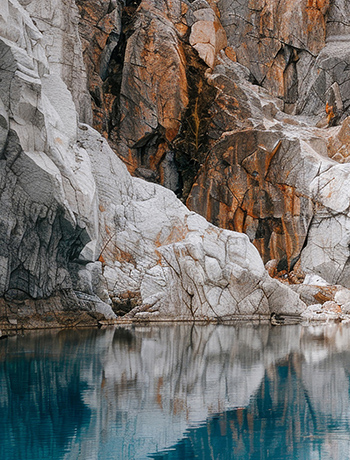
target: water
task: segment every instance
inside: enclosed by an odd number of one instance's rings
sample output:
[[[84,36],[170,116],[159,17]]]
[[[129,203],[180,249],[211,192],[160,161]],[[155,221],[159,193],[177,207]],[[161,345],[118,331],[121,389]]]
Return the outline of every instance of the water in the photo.
[[[215,326],[172,325],[122,329],[37,332],[0,341],[0,460],[21,459],[114,460],[145,459],[170,460],[201,459],[227,460],[231,459],[350,460],[350,329],[340,325],[323,327]]]

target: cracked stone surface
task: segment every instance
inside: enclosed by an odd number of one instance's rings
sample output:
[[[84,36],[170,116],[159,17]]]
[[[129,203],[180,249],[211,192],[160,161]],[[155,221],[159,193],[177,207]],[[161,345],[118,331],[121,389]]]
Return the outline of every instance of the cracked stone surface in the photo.
[[[156,184],[148,183],[138,178],[132,178],[121,161],[111,150],[106,141],[90,128],[84,125],[80,131],[79,141],[83,148],[89,153],[93,172],[99,192],[100,225],[102,238],[100,258],[104,265],[104,274],[115,305],[133,301],[138,295],[139,305],[126,316],[140,318],[172,318],[182,319],[219,318],[228,319],[236,315],[248,317],[256,315],[269,316],[271,311],[289,314],[299,314],[304,308],[304,304],[294,292],[267,275],[258,252],[246,235],[217,228],[198,215],[188,210],[175,196],[172,192]]]
[[[300,57],[293,50],[313,56],[318,54],[325,44],[326,32],[326,16],[329,9],[330,0],[312,1],[298,0],[294,2],[280,2],[276,0],[268,0],[264,2],[257,0],[247,2],[239,0],[219,0],[218,5],[222,19],[222,23],[227,33],[229,45],[235,50],[238,62],[248,67],[252,72],[257,82],[265,87],[276,91],[276,95],[285,96],[290,92],[289,97],[292,97],[295,80],[293,67]],[[283,74],[287,71],[287,79]]]
[[[226,35],[218,16],[219,12],[205,1],[195,1],[191,3],[179,0],[168,2],[164,0],[142,0],[126,6],[120,2],[116,2],[113,8],[101,7],[99,1],[91,0],[87,2],[77,1],[81,15],[79,29],[83,44],[85,65],[88,69],[88,80],[94,115],[93,126],[107,138],[114,149],[123,160],[132,174],[162,184],[176,192],[181,186],[172,144],[180,133],[181,121],[187,116],[186,111],[189,105],[190,93],[197,90],[197,74],[205,72],[207,66],[214,67],[217,53],[227,45]],[[194,76],[188,75],[189,69],[193,69]]]
[[[29,327],[46,327],[49,321],[44,320],[46,312],[52,324],[61,325],[79,323],[79,315],[75,303],[86,310],[86,323],[96,324],[97,320],[115,316],[109,305],[105,304],[95,295],[81,303],[72,291],[72,281],[70,273],[79,256],[84,262],[84,254],[91,262],[98,234],[96,187],[92,175],[88,155],[76,142],[77,122],[77,111],[72,96],[74,89],[70,92],[62,79],[63,75],[54,54],[61,55],[63,48],[46,48],[45,44],[49,37],[42,34],[29,15],[17,1],[4,1],[0,13],[0,57],[1,140],[0,147],[1,169],[0,204],[1,208],[0,243],[0,296],[6,298],[1,303],[1,323],[5,325],[11,314],[17,315],[19,328],[30,317]],[[40,302],[34,306],[34,299],[51,298],[52,312],[48,312],[50,303]],[[43,18],[54,7],[53,3],[43,9]],[[70,307],[73,313],[66,313]],[[30,1],[25,4],[30,9]]]
[[[257,248],[264,261],[278,259],[279,269],[290,270],[299,259],[306,273],[316,273],[330,282],[350,286],[348,274],[349,244],[348,225],[348,164],[350,140],[349,121],[349,7],[345,1],[312,0],[292,2],[227,0],[186,2],[182,1],[144,0],[127,7],[117,2],[107,9],[96,0],[78,3],[81,15],[79,25],[84,47],[85,63],[93,76],[89,86],[95,114],[94,122],[133,174],[152,182],[158,182],[175,191],[190,208],[218,226],[245,233]]]
[[[23,5],[34,24],[36,29],[41,33],[40,44],[43,48],[50,67],[50,74],[59,76],[64,82],[68,88],[71,94],[81,121],[91,124],[92,118],[92,114],[90,98],[87,89],[87,78],[81,50],[81,43],[80,36],[77,29],[77,23],[79,19],[78,9],[74,1],[70,0],[63,1],[19,0],[19,3]],[[55,85],[51,85],[52,90]]]
[[[265,262],[276,258],[286,270],[290,269],[301,256],[301,267],[308,273],[316,273],[331,283],[349,285],[347,270],[349,254],[348,245],[349,200],[348,185],[350,169],[346,162],[348,145],[347,127],[348,119],[339,127],[324,129],[313,126],[310,119],[285,114],[277,100],[245,79],[239,64],[232,62],[222,53],[221,62],[208,78],[218,91],[212,108],[213,116],[210,126],[210,150],[198,173],[187,202],[188,206],[219,226],[245,232],[258,249]],[[342,152],[342,162],[335,161],[335,152]]]
[[[78,124],[78,112],[81,121],[86,121],[87,112],[84,108],[84,96],[75,85],[84,83],[86,77],[79,40],[72,41],[77,35],[77,11],[72,2],[58,3],[53,0],[44,3],[10,0],[3,0],[0,12],[0,159],[1,163],[0,198],[0,266],[1,326],[34,327],[86,324],[116,318],[112,308],[125,303],[134,308],[129,315],[138,318],[204,319],[257,316],[269,316],[271,311],[289,314],[300,314],[306,306],[292,290],[269,277],[258,252],[246,235],[217,228],[190,210],[169,190],[138,178],[133,178],[102,136],[86,124]],[[185,13],[169,7],[169,17],[180,19]],[[62,45],[67,40],[74,47],[66,48]],[[56,32],[58,41],[51,41]]]
[[[95,321],[115,318],[115,312],[127,312],[129,318],[163,318],[194,319],[267,316],[271,313],[299,314],[307,304],[335,302],[334,294],[318,288],[291,287],[269,277],[262,264],[276,259],[276,272],[288,274],[296,266],[307,274],[319,276],[332,285],[350,287],[349,158],[350,133],[349,102],[349,7],[345,1],[310,0],[297,2],[221,0],[217,1],[145,0],[126,4],[116,1],[2,0],[0,15],[0,291],[3,319],[7,321],[6,305],[26,316],[36,299],[52,298],[57,313],[67,310],[69,294]],[[187,209],[173,191],[188,205]]]

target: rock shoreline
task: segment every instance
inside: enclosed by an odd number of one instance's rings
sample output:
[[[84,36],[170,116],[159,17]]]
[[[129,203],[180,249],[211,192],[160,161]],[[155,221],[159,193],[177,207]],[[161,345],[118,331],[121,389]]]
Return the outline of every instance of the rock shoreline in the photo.
[[[72,309],[69,312],[53,310],[46,306],[46,314],[39,314],[26,317],[22,313],[16,316],[16,321],[4,317],[3,312],[0,321],[0,341],[14,335],[21,334],[32,331],[95,328],[105,328],[125,326],[138,325],[147,327],[147,325],[186,325],[190,324],[203,325],[213,324],[230,326],[241,325],[270,325],[270,327],[285,327],[297,325],[305,327],[312,325],[324,325],[341,324],[346,325],[350,324],[350,315],[329,311],[324,309],[319,305],[316,306],[308,307],[304,313],[299,316],[290,316],[286,315],[279,317],[277,324],[271,321],[271,315],[233,315],[227,318],[197,318],[192,320],[188,318],[165,318],[161,319],[136,317],[126,318],[122,317],[107,319],[102,315],[97,315],[91,312],[82,311],[80,308]]]

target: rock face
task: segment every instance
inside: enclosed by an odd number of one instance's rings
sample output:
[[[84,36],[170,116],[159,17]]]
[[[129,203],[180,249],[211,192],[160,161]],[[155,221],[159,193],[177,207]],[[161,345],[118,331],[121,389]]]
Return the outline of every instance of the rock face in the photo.
[[[348,217],[347,166],[341,164],[348,162],[348,46],[347,5],[342,1],[258,2],[221,1],[216,2],[195,1],[189,5],[182,2],[173,3],[177,14],[166,13],[163,22],[173,35],[166,43],[173,43],[181,62],[169,52],[167,64],[176,82],[179,75],[186,75],[177,86],[179,106],[168,111],[171,118],[176,113],[181,123],[174,124],[173,137],[166,134],[164,116],[156,102],[163,100],[167,85],[158,85],[159,65],[164,67],[164,57],[156,56],[156,62],[145,55],[143,40],[134,41],[141,32],[136,26],[122,19],[122,25],[130,35],[126,40],[125,66],[116,68],[111,62],[109,72],[119,71],[123,89],[116,98],[124,109],[122,120],[108,137],[133,174],[162,183],[178,193],[190,208],[221,227],[247,233],[265,261],[278,259],[280,268],[290,270],[300,258],[304,271],[317,273],[330,282],[348,285],[347,262],[349,257],[347,228]],[[150,13],[155,20],[159,11],[154,12],[152,1],[144,2],[131,14],[135,24],[144,24],[142,35],[151,29]],[[132,106],[141,106],[131,124],[128,109]],[[149,86],[143,87],[139,80],[153,82],[151,97]],[[142,96],[149,102],[147,114],[142,108],[145,103]],[[131,95],[128,101],[123,100],[124,94]],[[173,95],[175,90],[173,85],[168,90]],[[148,74],[140,78],[140,71]]]
[[[290,110],[298,100],[299,82],[301,71],[306,66],[310,65],[310,60],[320,52],[325,45],[326,35],[326,19],[330,6],[329,0],[299,0],[292,2],[280,2],[276,0],[241,2],[237,0],[219,0],[219,6],[223,25],[227,33],[229,45],[234,49],[238,62],[246,66],[251,72],[256,82],[284,101],[286,107]],[[306,68],[306,73],[310,69]]]
[[[300,296],[309,297],[304,288],[292,289],[270,278],[262,264],[271,261],[270,270],[292,279],[290,270],[321,276],[326,282],[350,287],[349,155],[350,151],[349,82],[349,6],[341,0],[301,0],[296,2],[219,0],[172,0],[112,1],[2,0],[0,15],[0,293],[4,324],[15,315],[28,319],[38,304],[37,316],[43,318],[45,305],[34,300],[51,298],[59,325],[74,302],[76,312],[86,311],[92,322],[124,313],[133,318],[164,318],[193,319],[242,317],[280,313],[299,313],[306,307]],[[6,312],[6,305],[12,306],[10,317]],[[78,321],[78,313],[68,321]]]
[[[80,303],[72,293],[70,303],[62,293],[72,290],[72,278],[70,273],[76,271],[76,264],[79,254],[89,241],[98,241],[98,221],[92,218],[97,212],[96,190],[87,154],[76,142],[77,120],[76,107],[82,109],[81,99],[76,99],[77,106],[73,104],[72,94],[61,79],[70,77],[63,72],[68,69],[73,73],[75,66],[60,67],[61,49],[63,32],[59,37],[57,48],[49,46],[46,52],[45,45],[52,33],[52,28],[44,38],[30,17],[17,1],[5,1],[2,5],[0,16],[1,78],[0,89],[1,133],[0,150],[1,172],[0,293],[9,302],[10,314],[5,304],[1,301],[1,317],[5,322],[23,310],[23,316],[40,316],[47,311],[47,307],[39,305],[36,313],[32,299],[56,296],[52,303],[52,311],[61,311]],[[115,316],[110,307],[92,296],[92,308],[84,307],[96,319]],[[42,9],[43,16],[54,10],[60,19],[60,9],[53,4]],[[64,297],[57,295],[58,289]],[[82,78],[85,72],[81,66]],[[71,20],[66,27],[72,26]]]
[[[35,28],[40,31],[40,45],[43,49],[50,68],[50,73],[60,76],[68,88],[70,92],[78,113],[80,121],[84,122],[91,123],[92,119],[92,114],[90,96],[87,90],[87,77],[83,60],[81,53],[81,42],[77,27],[77,23],[79,19],[78,13],[79,13],[74,1],[60,1],[20,0],[19,2],[26,10],[35,25]]]
[[[158,182],[177,192],[181,191],[186,173],[193,179],[192,166],[194,161],[189,153],[182,160],[183,165],[179,169],[176,146],[183,136],[178,137],[181,130],[190,131],[191,140],[197,150],[206,127],[198,117],[207,106],[206,96],[212,92],[202,77],[206,69],[215,65],[217,53],[227,45],[226,34],[216,14],[206,1],[196,1],[190,4],[177,0],[171,2],[150,0],[139,1],[121,7],[121,3],[115,2],[113,12],[97,6],[100,2],[92,0],[88,2],[77,2],[81,11],[80,32],[83,39],[84,59],[89,72],[89,89],[93,99],[94,127],[106,137],[125,163],[132,174],[154,182]],[[187,128],[183,126],[183,120],[191,116],[192,107],[197,115],[191,120]],[[114,28],[105,26],[112,14],[114,19]]]
[[[225,56],[209,78],[218,91],[211,109],[212,118],[209,134],[211,138],[208,158],[199,171],[187,201],[188,205],[218,225],[247,233],[258,249],[264,260],[276,259],[280,261],[280,269],[291,269],[300,256],[304,271],[318,274],[330,282],[349,286],[348,265],[348,207],[349,197],[347,183],[349,171],[347,164],[349,139],[346,134],[348,123],[348,30],[346,25],[347,7],[344,2],[284,2],[251,2],[245,5],[235,1],[222,1],[218,4],[229,44],[235,51],[237,62],[249,69],[239,73],[237,64],[230,64]],[[242,77],[251,80],[255,85],[248,85]],[[342,127],[329,128],[342,122]]]
[[[175,196],[172,192],[155,184],[151,184],[137,178],[132,179],[124,166],[105,141],[93,130],[84,126],[79,137],[80,145],[89,153],[99,197],[101,240],[101,250],[99,258],[104,263],[104,273],[115,307],[122,310],[140,304],[128,316],[142,318],[172,318],[177,319],[214,318],[231,318],[235,315],[269,315],[272,310],[288,314],[298,314],[305,307],[296,294],[268,276],[258,253],[246,235],[219,229],[210,224],[202,217],[188,210]]]
[[[193,210],[220,227],[246,233],[257,248],[265,262],[277,258],[279,269],[291,270],[299,259],[305,272],[315,272],[332,283],[349,285],[347,263],[349,257],[347,164],[349,155],[349,96],[348,86],[349,44],[348,5],[341,0],[301,0],[296,2],[219,0],[213,1],[197,0],[193,2],[149,0],[124,5],[120,2],[100,5],[97,0],[78,2],[81,16],[79,27],[84,46],[84,60],[89,72],[89,89],[93,99],[94,125],[123,160],[132,174],[164,185],[174,191]]]
[[[116,310],[136,308],[129,315],[141,318],[191,319],[245,317],[253,315],[268,316],[271,311],[289,314],[300,313],[306,307],[297,294],[268,276],[257,250],[245,235],[219,229],[185,207],[171,191],[131,176],[102,136],[87,125],[77,121],[90,121],[91,114],[84,85],[87,81],[82,49],[77,31],[77,9],[74,2],[3,0],[0,15],[0,144],[1,160],[0,293],[1,326],[31,327],[72,324],[91,324],[104,318],[114,319]],[[144,3],[138,9],[141,28],[136,28],[126,43],[124,68],[128,70],[121,80],[120,100],[125,100],[120,110],[118,146],[123,157],[124,147],[141,150],[158,131],[161,139],[149,160],[156,160],[161,144],[169,145],[180,128],[179,117],[188,104],[187,94],[180,84],[186,80],[179,36],[186,33],[183,20],[189,10],[169,3],[165,17],[156,5]],[[99,11],[97,2],[88,2],[85,20],[103,16],[101,65],[113,54],[110,34],[112,18],[119,19],[119,7],[112,2],[107,10]],[[133,83],[141,78],[146,86],[154,85],[164,92],[172,81],[177,83],[169,101],[143,93],[145,86],[134,90],[143,95],[144,104],[136,106],[133,97],[127,102],[128,75]],[[141,48],[146,52],[143,58],[149,61],[149,70],[162,69],[168,52],[177,61],[173,73],[168,69],[154,79],[142,70],[137,52]],[[225,43],[225,34],[212,15],[217,34],[210,43],[216,50]],[[205,12],[195,15],[195,24],[207,19],[208,5],[192,10]],[[161,38],[172,39],[157,58]],[[127,134],[132,125],[138,128],[133,137]],[[196,43],[202,43],[197,31]],[[146,16],[149,20],[146,25],[142,21]],[[129,15],[136,11],[132,6]],[[94,41],[98,38],[93,30]]]
[[[134,26],[135,30],[127,42],[125,54],[120,92],[120,104],[117,116],[117,125],[111,132],[112,139],[116,138],[119,151],[122,157],[126,158],[132,172],[134,168],[139,168],[138,173],[146,177],[153,171],[159,170],[159,164],[167,149],[167,144],[173,141],[180,128],[180,121],[184,110],[188,103],[184,53],[174,26],[170,19],[158,8],[150,2],[142,2],[137,13]],[[136,154],[136,162],[132,153]]]

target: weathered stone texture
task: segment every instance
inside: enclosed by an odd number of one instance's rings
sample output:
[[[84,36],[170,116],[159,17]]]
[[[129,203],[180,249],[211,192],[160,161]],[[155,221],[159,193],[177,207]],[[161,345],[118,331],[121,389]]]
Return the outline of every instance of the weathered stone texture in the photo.
[[[122,7],[121,3],[116,1],[108,2],[102,0],[98,1],[95,0],[87,1],[76,0],[76,4],[79,9],[79,32],[87,76],[87,84],[91,99],[91,105],[93,113],[93,124],[96,129],[107,136],[110,124],[109,117],[116,94],[109,93],[105,95],[103,85],[108,75],[108,67],[122,34],[122,26],[121,21],[122,11]]]
[[[80,130],[80,142],[91,156],[92,168],[98,189],[102,237],[100,259],[104,265],[104,276],[116,308],[122,309],[124,303],[133,306],[136,297],[140,306],[132,311],[129,316],[137,318],[152,319],[172,318],[176,319],[231,318],[237,315],[248,317],[256,315],[268,316],[272,310],[287,314],[299,314],[305,306],[289,289],[267,275],[257,251],[245,235],[219,229],[210,224],[202,217],[190,211],[169,191],[155,184],[150,184],[140,179],[132,179],[119,159],[113,154],[106,141],[89,128]]]
[[[90,97],[87,91],[86,84],[86,73],[81,50],[81,43],[79,34],[77,28],[77,24],[79,19],[77,7],[74,0],[52,0],[48,1],[34,0],[21,0],[18,2],[22,4],[35,24],[35,28],[41,33],[40,45],[44,48],[45,54],[50,66],[50,73],[59,76],[67,86],[72,95],[79,116],[81,122],[92,123],[92,118]]]
[[[190,4],[179,0],[170,2],[150,0],[135,2],[131,5],[114,4],[113,11],[100,6],[96,0],[78,3],[81,12],[80,31],[83,38],[84,60],[89,72],[89,88],[93,101],[94,127],[106,137],[125,163],[131,173],[151,181],[163,184],[175,191],[179,191],[183,178],[177,169],[176,150],[172,144],[179,134],[182,120],[188,116],[187,110],[199,93],[197,76],[191,81],[191,69],[196,69],[195,73],[204,73],[207,67],[213,67],[216,62],[217,53],[227,45],[226,33],[214,9],[206,2],[196,1]]]
[[[112,321],[116,314],[111,309],[139,306],[129,314],[137,318],[211,319],[268,315],[273,311],[289,314],[301,313],[306,306],[294,292],[269,277],[257,251],[246,236],[217,228],[184,206],[171,191],[131,176],[102,136],[87,125],[77,123],[77,109],[82,115],[84,104],[74,77],[80,75],[84,84],[81,47],[77,35],[76,9],[71,2],[23,2],[23,7],[14,0],[7,0],[0,14],[0,124],[1,170],[0,193],[0,271],[1,327],[19,320],[19,327],[41,327],[47,323],[57,326],[79,324],[79,310],[84,324],[96,324],[102,317]],[[140,142],[137,149],[158,129],[166,143],[171,142],[180,126],[181,111],[187,103],[186,91],[177,86],[185,75],[181,54],[177,53],[181,44],[170,19],[179,24],[187,12],[169,4],[167,15],[160,14],[159,3],[140,5],[138,20],[150,19],[150,25],[140,30],[136,27],[129,40],[124,67],[132,66],[123,78],[130,77],[136,91],[133,105],[123,107],[120,129],[125,142]],[[164,70],[166,56],[155,57],[164,39],[170,36],[174,74]],[[139,58],[131,44],[145,46],[144,62],[149,62],[147,71],[138,70]],[[134,139],[123,131],[123,121],[139,128]],[[160,97],[168,90],[171,79],[177,82],[169,100]],[[146,87],[154,84],[161,89],[160,94],[144,93]],[[144,87],[136,87],[137,78],[151,78]],[[145,105],[136,107],[135,102],[143,94]],[[123,80],[121,84],[121,96],[127,101]],[[163,72],[155,77],[150,71],[158,69]],[[152,125],[154,113],[160,126]],[[34,16],[38,26],[31,19],[28,12]],[[68,54],[65,61],[64,48]]]
[[[328,159],[328,154],[334,158],[334,152],[343,152],[343,163],[347,155],[347,125],[328,131],[310,127],[297,117],[287,116],[279,111],[278,104],[262,92],[256,94],[252,85],[236,77],[234,85],[230,83],[233,75],[232,70],[237,64],[232,63],[225,69],[221,66],[211,77],[211,82],[219,89],[213,107],[213,117],[209,133],[212,139],[210,145],[210,156],[200,169],[187,202],[191,209],[195,209],[217,225],[246,232],[259,250],[265,261],[276,258],[281,261],[280,268],[290,269],[298,258],[308,237],[307,244],[301,259],[304,270],[314,271],[332,283],[349,283],[345,267],[347,263],[349,238],[347,233],[349,197],[347,184],[350,171],[347,164],[341,165]]]
[[[347,161],[347,142],[346,125],[340,130],[320,130],[310,127],[318,121],[325,127],[336,124],[346,116],[347,98],[347,53],[346,30],[342,31],[342,39],[335,35],[335,22],[346,24],[346,5],[324,1],[277,2],[197,1],[187,4],[181,1],[171,2],[145,0],[123,9],[119,3],[108,9],[97,6],[99,2],[79,3],[82,18],[80,28],[85,44],[85,62],[95,62],[95,76],[98,69],[105,82],[99,89],[90,89],[91,94],[100,94],[101,107],[95,123],[108,139],[133,174],[165,185],[178,193],[191,209],[199,212],[216,225],[246,233],[256,246],[265,261],[278,258],[280,268],[290,269],[298,259],[305,244],[316,208],[329,207],[339,212],[337,201],[346,202],[339,187],[331,200],[326,182],[333,177],[345,177],[340,167],[333,167],[324,157],[328,156],[343,163]],[[299,118],[285,113],[303,113],[317,118]],[[342,262],[347,259],[347,252],[343,250]],[[303,268],[312,270],[314,266],[307,264]],[[101,126],[98,120],[100,116],[105,117]],[[329,107],[328,116],[325,112],[327,102]],[[96,26],[105,23],[101,30]]]
[[[138,10],[134,26],[134,32],[128,40],[126,47],[117,118],[119,122],[111,133],[111,139],[118,138],[118,153],[125,158],[130,171],[134,172],[136,168],[146,169],[155,174],[163,172],[159,169],[159,165],[167,149],[167,144],[173,141],[179,130],[183,112],[188,103],[186,74],[185,70],[186,60],[183,49],[173,24],[162,12],[146,2],[142,2]]]
[[[309,288],[297,287],[294,293],[287,285],[295,279],[299,286],[305,273],[320,275],[325,281],[350,287],[349,159],[349,31],[347,3],[340,0],[300,0],[296,2],[220,0],[190,2],[157,0],[131,2],[73,1],[3,0],[0,15],[0,206],[0,294],[10,304],[19,300],[25,309],[29,298],[51,297],[74,288],[96,321],[95,309],[106,317],[114,317],[111,307],[134,318],[221,318],[301,312],[305,307],[299,296],[313,297]],[[168,190],[140,179],[165,185],[186,201],[190,211]],[[284,283],[270,279],[262,263],[275,260],[268,269]],[[78,118],[97,127],[102,137],[86,124],[78,124]],[[334,302],[334,298],[324,298],[317,292],[319,303]],[[65,308],[58,300],[56,312]]]
[[[115,316],[109,305],[103,302],[95,295],[89,295],[77,292],[71,289],[64,289],[47,298],[39,299],[34,299],[26,297],[13,299],[5,298],[7,299],[0,298],[0,331],[14,331],[19,332],[25,329],[60,328],[73,327],[93,327],[102,325],[114,320]]]
[[[85,61],[90,68],[93,61],[95,74],[100,72],[99,80],[90,91],[102,103],[94,122],[123,159],[132,173],[145,179],[163,184],[175,191],[193,209],[220,226],[246,232],[257,247],[264,259],[277,258],[285,268],[291,267],[303,248],[315,208],[320,205],[338,209],[335,200],[343,200],[339,190],[333,200],[324,201],[323,180],[318,179],[317,170],[321,173],[328,163],[323,155],[345,164],[348,155],[346,125],[339,131],[311,129],[317,122],[324,128],[338,123],[346,117],[348,104],[347,5],[343,1],[307,0],[294,2],[221,0],[217,2],[195,1],[191,3],[147,0],[124,7],[118,2],[108,7],[92,0],[88,3],[78,2],[81,14],[80,28],[85,46]],[[339,168],[332,168],[323,178],[328,180],[332,174],[344,175]],[[286,113],[301,113],[304,118],[297,118]]]
[[[79,257],[94,261],[94,245],[80,253],[89,241],[96,241],[98,228],[96,195],[87,153],[76,142],[77,120],[76,107],[57,67],[53,49],[45,50],[43,36],[20,4],[14,1],[8,1],[0,13],[1,83],[0,91],[1,105],[1,142],[0,147],[1,175],[0,198],[1,208],[0,247],[0,296],[4,296],[9,306],[17,300],[21,304],[32,299],[53,296],[57,290],[66,290],[72,287],[69,264],[74,264]],[[47,52],[53,63],[53,72],[46,57]],[[61,306],[52,309],[59,313]],[[45,13],[51,8],[46,4]],[[106,305],[112,315],[110,307]]]
[[[343,37],[350,34],[350,22],[349,18],[350,10],[350,6],[347,0],[332,1],[327,20],[327,38],[334,37]]]
[[[249,69],[257,83],[265,88],[272,94],[282,99],[286,112],[319,115],[324,111],[327,100],[334,107],[336,118],[340,119],[348,109],[348,92],[347,83],[348,78],[349,44],[349,5],[342,0],[331,2],[327,0],[299,0],[295,2],[280,2],[276,0],[244,2],[236,0],[220,0],[218,4],[221,15],[221,22],[226,31],[229,44],[233,50],[237,61]],[[334,90],[339,94],[340,100],[336,101]]]
[[[317,55],[324,46],[326,37],[326,15],[329,8],[329,1],[299,0],[295,2],[280,2],[276,0],[242,2],[238,0],[220,0],[218,4],[221,15],[221,21],[227,33],[229,45],[234,49],[238,62],[248,67],[257,82],[277,96],[283,99],[286,106],[294,104],[298,98],[298,75],[296,64],[300,59],[303,63],[309,53],[313,56]]]
[[[49,295],[56,283],[58,251],[61,235],[57,228],[60,217],[65,214],[55,199],[54,194],[61,192],[59,182],[55,181],[52,172],[58,172],[57,168],[48,157],[45,165],[40,151],[44,150],[46,141],[45,122],[41,98],[39,107],[36,105],[41,94],[41,77],[44,71],[48,69],[44,51],[39,44],[40,34],[31,21],[15,4],[8,3],[9,13],[7,17],[2,16],[2,28],[5,32],[1,45],[3,62],[7,63],[2,73],[1,97],[3,108],[3,140],[1,152],[2,162],[1,200],[2,204],[2,251],[1,255],[2,261],[1,294],[14,287],[33,296],[44,294]],[[54,253],[52,263],[48,262],[50,256],[44,257],[47,263],[40,263],[40,252]],[[53,227],[58,239],[49,238]],[[17,45],[23,45],[29,38],[29,46],[21,49]],[[61,274],[62,282],[65,276]]]

